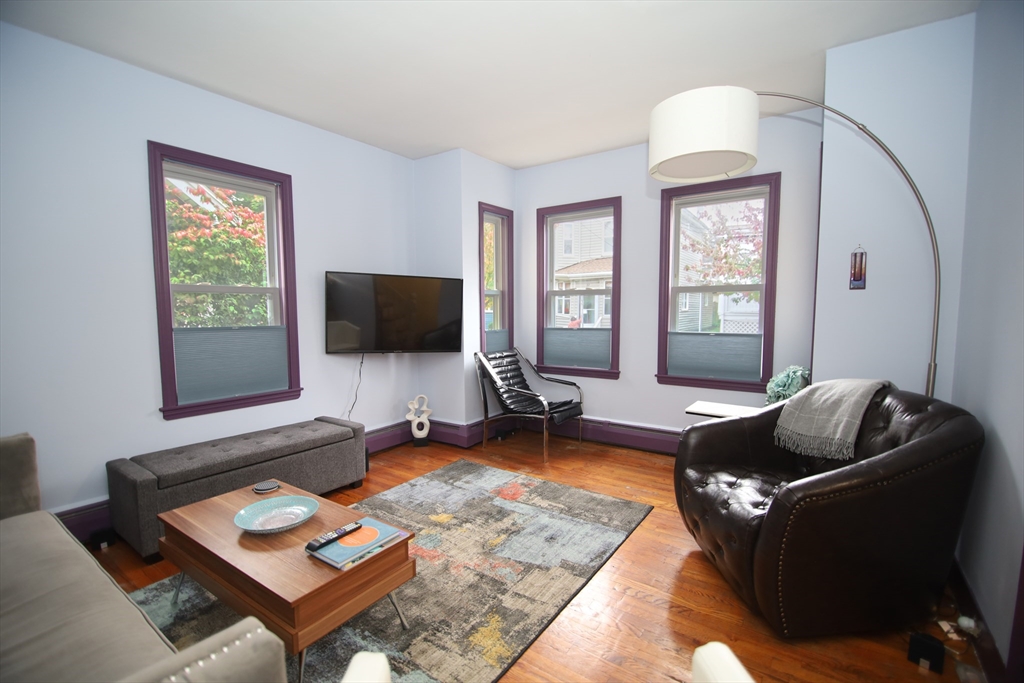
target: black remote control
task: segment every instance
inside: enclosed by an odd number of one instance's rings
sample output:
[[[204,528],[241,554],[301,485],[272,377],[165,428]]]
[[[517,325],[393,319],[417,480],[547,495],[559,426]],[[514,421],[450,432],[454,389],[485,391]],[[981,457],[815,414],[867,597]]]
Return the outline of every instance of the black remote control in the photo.
[[[306,550],[311,552],[319,549],[339,539],[344,536],[357,530],[363,526],[358,522],[354,522],[345,526],[323,534],[314,539],[307,544]]]

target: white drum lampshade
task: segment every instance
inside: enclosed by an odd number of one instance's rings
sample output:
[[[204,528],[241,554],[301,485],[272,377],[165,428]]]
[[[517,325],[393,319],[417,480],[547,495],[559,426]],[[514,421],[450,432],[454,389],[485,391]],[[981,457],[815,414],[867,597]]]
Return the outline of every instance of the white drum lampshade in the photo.
[[[672,182],[703,182],[729,178],[752,168],[756,162],[758,138],[759,103],[757,94],[748,89],[732,86],[713,86],[686,91],[663,101],[652,110],[650,122],[649,153],[649,173],[655,179]]]

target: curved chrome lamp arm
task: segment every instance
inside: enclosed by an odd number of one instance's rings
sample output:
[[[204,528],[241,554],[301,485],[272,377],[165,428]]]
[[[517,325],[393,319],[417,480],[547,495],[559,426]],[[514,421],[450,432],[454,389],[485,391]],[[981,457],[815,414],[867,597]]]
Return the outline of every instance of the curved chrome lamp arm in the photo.
[[[904,166],[887,145],[883,142],[863,124],[843,113],[825,104],[803,97],[778,92],[755,92],[759,96],[766,96],[784,98],[803,102],[825,110],[849,122],[879,146],[897,167],[911,188],[924,215],[932,247],[935,280],[931,348],[926,384],[926,395],[933,398],[936,370],[936,363],[941,281],[940,276],[940,262],[936,236],[932,220],[922,195],[917,186]]]

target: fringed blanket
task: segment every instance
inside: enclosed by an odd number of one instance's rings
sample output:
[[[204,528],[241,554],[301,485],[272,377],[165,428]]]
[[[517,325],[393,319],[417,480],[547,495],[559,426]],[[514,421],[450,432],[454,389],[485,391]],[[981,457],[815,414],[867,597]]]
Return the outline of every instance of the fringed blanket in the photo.
[[[883,380],[842,379],[816,383],[797,393],[785,404],[774,432],[776,444],[796,453],[819,457],[844,460],[854,457],[854,446],[863,416],[870,400],[880,388],[890,386],[890,382]]]

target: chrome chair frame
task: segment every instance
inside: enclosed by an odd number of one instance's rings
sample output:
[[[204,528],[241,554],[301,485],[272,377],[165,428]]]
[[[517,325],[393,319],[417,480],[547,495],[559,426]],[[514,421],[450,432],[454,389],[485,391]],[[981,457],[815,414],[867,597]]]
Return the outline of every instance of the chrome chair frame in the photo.
[[[542,419],[543,445],[543,463],[548,464],[548,421],[550,417],[549,401],[541,394],[509,385],[501,380],[490,364],[484,353],[476,351],[474,357],[477,367],[484,416],[483,425],[482,450],[486,450],[486,445],[488,438],[488,423],[509,417],[522,417]],[[490,380],[492,393],[495,387],[504,388],[539,400],[543,407],[543,415],[517,412],[504,412],[492,418],[489,416],[486,377]],[[579,403],[582,409],[583,399],[582,389],[574,382],[544,376],[539,373],[536,368],[515,346],[512,350],[521,360],[527,364],[536,376],[543,380],[576,388],[579,395]],[[582,443],[583,414],[578,417],[578,442]]]

